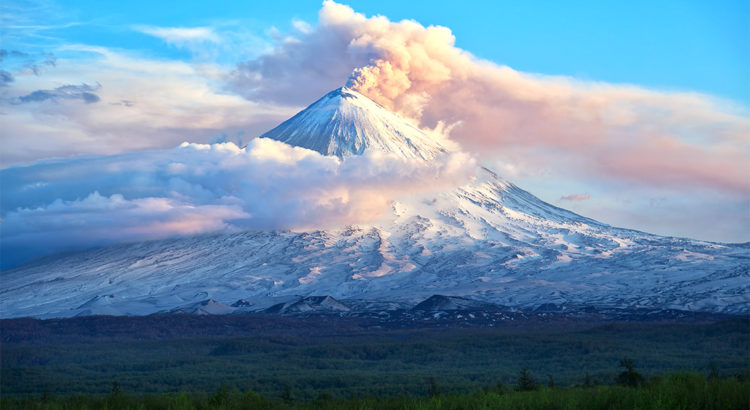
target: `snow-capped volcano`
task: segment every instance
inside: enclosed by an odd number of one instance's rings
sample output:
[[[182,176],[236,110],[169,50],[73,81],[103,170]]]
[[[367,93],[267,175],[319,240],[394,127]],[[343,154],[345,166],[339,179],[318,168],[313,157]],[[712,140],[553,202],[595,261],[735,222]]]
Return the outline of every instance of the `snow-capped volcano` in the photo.
[[[365,150],[374,149],[394,153],[407,158],[432,159],[436,154],[446,151],[437,140],[401,117],[387,110],[372,100],[353,90],[343,87],[330,92],[307,108],[260,137],[274,139],[288,144],[313,150],[325,155],[332,155],[342,158],[353,155],[361,155]]]
[[[146,314],[163,311],[190,311],[198,306],[219,306],[222,313],[234,309],[262,311],[283,302],[296,307],[294,297],[330,296],[348,305],[336,308],[343,312],[350,306],[415,304],[436,294],[514,307],[557,306],[676,309],[747,314],[750,310],[749,244],[722,244],[659,236],[608,226],[544,202],[487,170],[481,170],[471,182],[445,191],[401,195],[393,199],[391,209],[372,222],[334,229],[303,232],[263,231],[208,235],[119,245],[46,257],[3,273],[0,289],[1,316],[71,316],[81,314]],[[351,89],[341,88],[330,93],[284,123],[262,136],[344,159],[371,150],[387,151],[410,159],[431,159],[446,150],[433,137]]]

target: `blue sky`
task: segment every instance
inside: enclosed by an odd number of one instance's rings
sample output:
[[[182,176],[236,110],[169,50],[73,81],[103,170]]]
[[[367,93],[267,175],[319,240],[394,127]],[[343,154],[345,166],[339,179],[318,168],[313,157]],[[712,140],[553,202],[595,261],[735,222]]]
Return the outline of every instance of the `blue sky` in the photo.
[[[661,89],[698,91],[750,104],[750,3],[746,1],[641,1],[619,2],[566,1],[562,2],[538,1],[355,1],[345,3],[367,15],[385,15],[392,20],[413,19],[425,25],[441,25],[449,27],[456,37],[456,45],[480,57],[527,72],[572,76],[582,79],[635,84]],[[49,25],[58,29],[38,30],[38,36],[26,36],[6,27],[2,29],[4,48],[48,50],[58,42],[80,43],[135,50],[167,58],[190,58],[190,54],[146,35],[133,35],[132,25],[185,26],[225,25],[232,30],[240,28],[260,41],[268,40],[271,27],[288,30],[292,19],[315,22],[320,3],[316,1],[286,1],[270,2],[224,1],[218,3],[198,1],[167,1],[155,2],[138,0],[130,2],[105,1],[7,2],[6,9],[17,9],[29,19],[17,25]],[[261,52],[260,44],[254,44],[245,53]],[[223,56],[227,63],[243,56]]]
[[[361,92],[426,128],[451,125],[451,137],[481,162],[546,201],[611,224],[661,234],[731,242],[750,241],[750,38],[750,5],[747,1],[515,2],[491,1],[351,1],[340,4],[311,1],[264,2],[242,1],[202,2],[178,1],[87,2],[83,1],[6,1],[1,4],[0,114],[4,127],[0,168],[17,167],[47,159],[116,154],[174,148],[184,141],[204,143],[226,140],[246,143],[350,78],[360,82]],[[123,200],[137,200],[129,187]],[[80,191],[80,200],[94,194]]]

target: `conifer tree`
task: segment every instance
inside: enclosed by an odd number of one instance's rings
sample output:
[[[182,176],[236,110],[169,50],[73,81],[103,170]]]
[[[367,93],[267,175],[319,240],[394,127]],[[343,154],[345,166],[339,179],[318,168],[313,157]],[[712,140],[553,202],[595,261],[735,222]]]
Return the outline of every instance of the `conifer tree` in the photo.
[[[623,386],[634,387],[644,383],[644,379],[641,374],[634,370],[634,365],[632,360],[628,358],[624,358],[620,360],[620,366],[626,369],[622,372],[616,377],[616,383]]]
[[[518,391],[525,391],[536,390],[537,386],[536,382],[528,370],[529,369],[524,369],[520,371],[517,388]]]

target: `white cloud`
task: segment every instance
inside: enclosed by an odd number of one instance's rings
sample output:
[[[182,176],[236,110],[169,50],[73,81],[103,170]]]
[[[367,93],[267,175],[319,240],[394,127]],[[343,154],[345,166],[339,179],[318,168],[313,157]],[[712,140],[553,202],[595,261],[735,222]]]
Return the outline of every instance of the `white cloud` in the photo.
[[[292,21],[292,26],[298,31],[303,34],[308,34],[312,32],[313,31],[313,27],[308,23],[302,20],[294,19]]]
[[[194,27],[190,28],[184,27],[165,27],[143,26],[134,26],[135,30],[161,39],[171,45],[181,47],[203,42],[210,43],[219,43],[221,40],[211,27]]]
[[[145,26],[140,25],[131,27],[136,31],[160,39],[168,45],[189,51],[192,59],[196,61],[220,63],[225,64],[233,64],[242,59],[257,57],[260,53],[268,50],[270,46],[266,39],[253,33],[250,27],[237,21],[219,22],[213,26],[191,27],[167,27]],[[296,30],[302,32],[310,27],[301,21],[293,24]]]
[[[29,167],[12,167],[0,171],[4,195],[0,198],[3,265],[13,264],[29,257],[57,250],[134,240],[141,240],[207,232],[243,229],[318,229],[367,221],[387,210],[393,197],[400,194],[451,187],[467,181],[475,170],[473,158],[459,152],[449,153],[430,162],[403,159],[389,154],[373,152],[343,160],[269,139],[254,139],[243,149],[232,143],[206,144],[184,143],[179,148],[116,155],[43,161]]]

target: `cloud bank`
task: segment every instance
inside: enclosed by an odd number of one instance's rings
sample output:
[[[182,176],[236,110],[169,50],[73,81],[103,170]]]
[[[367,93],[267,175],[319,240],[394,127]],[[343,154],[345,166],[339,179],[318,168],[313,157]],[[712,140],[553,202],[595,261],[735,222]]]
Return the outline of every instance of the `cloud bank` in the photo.
[[[475,171],[475,161],[466,154],[458,152],[446,154],[429,163],[419,160],[409,160],[385,153],[373,152],[343,160],[260,137],[242,148],[232,143],[202,144],[184,143],[177,149],[84,158],[44,161],[28,167],[12,167],[0,171],[3,188],[2,205],[2,259],[4,268],[36,256],[60,250],[128,241],[135,241],[201,233],[245,229],[316,229],[365,222],[382,214],[390,205],[391,199],[402,194],[450,187],[467,181]]]
[[[269,103],[259,104],[222,90],[221,69],[215,65],[155,60],[105,48],[81,45],[67,45],[64,52],[73,54],[60,58],[56,67],[38,76],[23,67],[14,72],[12,87],[0,87],[0,120],[3,124],[0,158],[0,167],[46,158],[85,154],[113,154],[138,150],[173,147],[184,141],[209,142],[222,134],[247,140],[269,129],[294,113],[296,108]]]

